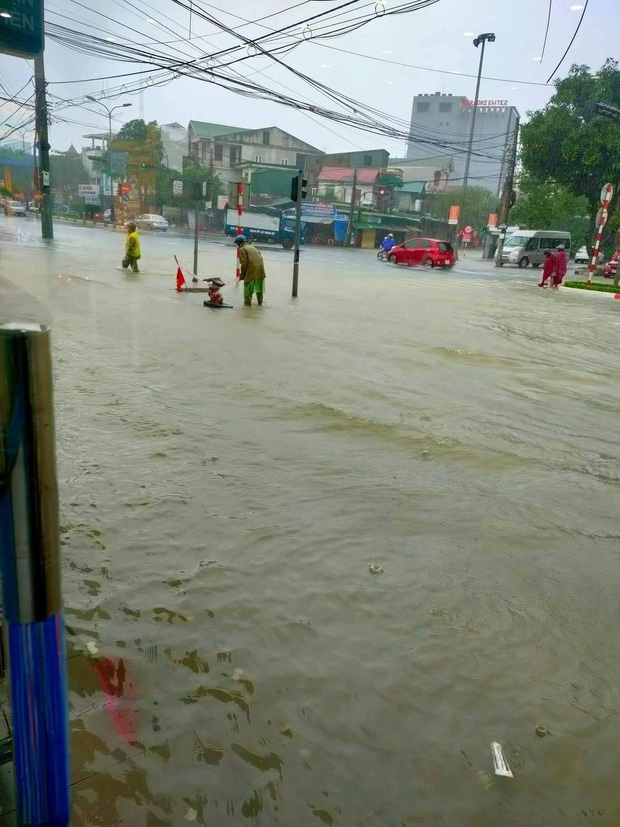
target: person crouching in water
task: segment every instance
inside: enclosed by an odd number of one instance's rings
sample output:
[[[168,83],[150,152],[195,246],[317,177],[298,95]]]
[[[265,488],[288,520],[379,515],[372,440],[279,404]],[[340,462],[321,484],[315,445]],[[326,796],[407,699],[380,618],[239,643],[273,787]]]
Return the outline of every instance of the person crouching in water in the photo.
[[[561,244],[557,246],[556,261],[556,272],[554,281],[554,285],[556,289],[562,284],[562,281],[567,272],[567,258],[565,250],[565,245]]]
[[[252,301],[252,295],[256,293],[258,306],[263,304],[264,284],[266,276],[264,265],[261,253],[249,243],[244,235],[240,235],[235,238],[235,243],[238,247],[239,251],[240,267],[241,278],[244,283],[244,304],[251,307]]]
[[[139,273],[138,261],[141,257],[140,242],[135,222],[130,221],[126,223],[127,237],[125,247],[125,255],[122,261],[122,268],[127,269],[130,265],[134,273]]]
[[[209,284],[208,291],[208,299],[211,304],[221,306],[223,303],[223,297],[220,291],[221,287],[226,283],[219,278],[210,278],[206,280]]]
[[[542,277],[541,281],[538,286],[543,288],[546,287],[546,283],[549,278],[551,279],[550,286],[555,287],[555,279],[557,271],[557,260],[555,254],[550,250],[548,249],[544,251],[544,261]]]

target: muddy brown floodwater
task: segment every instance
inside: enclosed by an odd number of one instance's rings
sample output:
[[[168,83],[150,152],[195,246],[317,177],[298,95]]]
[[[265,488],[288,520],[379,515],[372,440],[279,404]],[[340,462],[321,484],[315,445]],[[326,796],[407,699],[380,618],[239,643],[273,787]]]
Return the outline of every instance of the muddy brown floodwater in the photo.
[[[365,256],[308,251],[302,265],[299,301],[290,301],[291,255],[267,250],[267,307],[247,311],[229,284],[234,311],[203,310],[201,297],[173,293],[175,239],[143,239],[145,273],[137,278],[117,271],[119,236],[62,227],[53,251],[24,236],[3,241],[3,316],[53,316],[65,601],[69,629],[74,825],[378,825],[382,827],[618,824],[619,616],[619,307],[612,301],[547,294],[533,288],[536,275],[485,278],[396,270]],[[229,275],[232,249],[213,243],[201,258],[212,273]],[[500,741],[515,775],[512,780],[493,776],[490,742]]]

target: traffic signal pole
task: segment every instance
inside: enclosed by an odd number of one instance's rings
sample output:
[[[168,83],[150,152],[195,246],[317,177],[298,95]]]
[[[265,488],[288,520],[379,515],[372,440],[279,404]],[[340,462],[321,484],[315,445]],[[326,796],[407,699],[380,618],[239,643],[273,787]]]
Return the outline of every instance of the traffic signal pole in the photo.
[[[301,238],[302,195],[303,185],[303,170],[299,170],[297,174],[296,185],[296,203],[295,226],[294,256],[293,273],[292,296],[297,298],[298,294],[298,282]]]
[[[46,84],[43,51],[34,58],[35,80],[35,111],[36,127],[38,138],[37,145],[39,149],[39,173],[38,188],[42,195],[41,212],[41,223],[42,239],[53,239],[53,210],[50,175],[50,161],[49,152],[50,148],[48,132],[48,115],[46,95]]]

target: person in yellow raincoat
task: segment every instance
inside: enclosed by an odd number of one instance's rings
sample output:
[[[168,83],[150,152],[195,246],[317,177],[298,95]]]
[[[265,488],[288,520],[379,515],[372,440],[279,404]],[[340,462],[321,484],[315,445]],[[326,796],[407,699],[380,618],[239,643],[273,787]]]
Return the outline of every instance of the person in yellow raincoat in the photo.
[[[244,304],[251,307],[253,294],[256,293],[258,306],[263,304],[264,284],[266,276],[264,264],[261,253],[249,243],[244,235],[239,235],[235,239],[239,252],[241,278],[244,283]]]
[[[130,266],[135,273],[140,272],[137,263],[141,256],[140,242],[135,222],[130,221],[126,223],[127,237],[125,247],[125,255],[122,261],[122,267],[126,269]]]

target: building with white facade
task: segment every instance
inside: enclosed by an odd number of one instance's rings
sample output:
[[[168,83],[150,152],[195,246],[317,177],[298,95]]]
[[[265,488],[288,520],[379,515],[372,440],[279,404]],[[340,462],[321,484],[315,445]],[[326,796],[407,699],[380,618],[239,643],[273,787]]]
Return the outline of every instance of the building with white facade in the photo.
[[[450,174],[448,186],[462,187],[473,113],[473,101],[465,97],[436,93],[418,95],[413,98],[410,133],[407,149],[407,159],[419,161],[421,166],[427,164],[430,158],[438,155],[451,156],[453,160],[453,169]],[[509,105],[508,100],[490,99],[481,99],[478,104],[469,176],[469,185],[482,187],[499,195],[519,114],[515,107]]]

